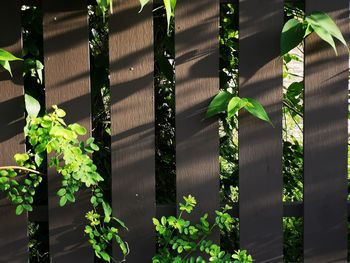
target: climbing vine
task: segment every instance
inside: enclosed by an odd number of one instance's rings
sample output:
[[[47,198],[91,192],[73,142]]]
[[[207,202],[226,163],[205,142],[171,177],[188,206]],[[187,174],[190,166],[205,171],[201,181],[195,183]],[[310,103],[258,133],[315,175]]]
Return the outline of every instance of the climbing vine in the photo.
[[[28,113],[27,124],[25,128],[25,135],[32,149],[25,153],[19,153],[14,156],[17,166],[0,167],[0,189],[5,193],[9,200],[16,205],[16,214],[19,215],[26,211],[33,211],[32,206],[36,189],[42,181],[43,174],[37,172],[37,168],[41,166],[45,156],[48,156],[49,176],[56,173],[61,174],[61,186],[57,193],[59,197],[59,206],[64,206],[68,203],[74,203],[76,199],[75,194],[82,188],[90,189],[91,193],[91,210],[86,213],[86,218],[88,222],[85,228],[85,232],[89,238],[89,242],[94,250],[97,257],[109,262],[111,261],[111,257],[107,251],[114,240],[119,246],[124,257],[130,252],[127,243],[123,241],[119,235],[119,228],[127,229],[124,223],[117,218],[112,216],[112,209],[108,202],[104,199],[102,191],[98,184],[105,179],[97,172],[97,168],[89,156],[100,149],[94,142],[94,138],[90,138],[85,141],[79,140],[79,136],[85,135],[87,131],[84,127],[76,123],[67,125],[64,119],[66,113],[61,109],[54,105],[52,113],[48,113],[41,117],[37,117],[37,108],[31,107],[32,111]]]

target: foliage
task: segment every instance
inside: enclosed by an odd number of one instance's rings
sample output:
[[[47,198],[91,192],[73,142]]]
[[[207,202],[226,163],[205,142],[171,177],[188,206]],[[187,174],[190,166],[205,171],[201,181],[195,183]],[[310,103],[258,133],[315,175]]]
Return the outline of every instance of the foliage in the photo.
[[[234,255],[223,250],[208,237],[217,229],[227,231],[232,231],[234,220],[228,212],[231,208],[227,206],[220,211],[216,211],[216,216],[215,223],[211,224],[208,218],[208,213],[199,218],[199,223],[195,224],[190,221],[183,218],[183,213],[191,214],[197,203],[195,198],[190,195],[184,198],[185,203],[179,203],[179,213],[178,217],[171,216],[167,218],[163,216],[160,220],[154,218],[153,222],[158,235],[158,241],[159,247],[158,252],[152,259],[152,263],[175,263],[206,262],[206,257],[211,262],[223,263],[236,262],[238,263],[243,262],[245,263],[252,262],[252,257],[246,254],[246,251],[237,251]],[[197,256],[200,251],[201,255]]]
[[[174,63],[175,59],[174,36],[174,21],[172,20],[170,27],[170,33],[167,28],[166,9],[155,7],[154,12],[154,35],[155,69],[154,77],[155,89],[155,129],[156,175],[156,199],[158,204],[175,204],[176,196],[176,186],[175,141],[175,92]]]
[[[9,62],[19,60],[23,60],[15,56],[9,52],[5,50],[1,49],[0,50],[0,66],[1,66],[10,73],[11,77],[12,75],[11,67]]]
[[[166,12],[167,21],[168,29],[168,33],[170,33],[170,31],[171,21],[175,14],[176,0],[163,0],[164,5]],[[140,13],[144,7],[150,0],[139,0],[141,5],[141,6]]]
[[[284,55],[294,48],[298,46],[307,36],[314,32],[323,40],[332,46],[337,55],[337,49],[335,43],[335,39],[339,40],[348,50],[347,44],[340,30],[336,24],[331,17],[326,14],[322,12],[313,12],[304,18],[306,19],[300,21],[300,20],[296,18],[292,18],[286,22],[283,28],[281,36],[281,55]]]
[[[35,195],[35,190],[42,180],[42,174],[34,170],[40,166],[46,154],[49,154],[49,167],[52,168],[49,173],[57,173],[62,175],[61,187],[56,194],[60,197],[59,206],[65,206],[67,202],[75,203],[75,194],[83,187],[91,190],[91,200],[92,210],[86,213],[86,217],[89,222],[85,228],[85,232],[89,237],[89,241],[95,252],[96,256],[110,262],[111,258],[106,251],[113,240],[116,241],[125,257],[129,250],[127,244],[120,237],[118,227],[126,228],[123,222],[112,216],[112,210],[109,204],[104,200],[102,191],[99,187],[99,183],[103,180],[102,176],[96,171],[97,169],[89,155],[100,149],[94,142],[94,138],[90,138],[85,141],[78,140],[78,137],[86,134],[86,129],[82,126],[75,123],[67,126],[63,118],[66,114],[63,110],[53,105],[53,112],[40,117],[29,115],[28,122],[25,132],[27,139],[33,150],[23,154],[16,154],[15,159],[18,167],[4,167],[0,168],[0,188],[13,203],[17,205],[16,214],[20,215],[25,211],[32,211],[33,196]],[[18,170],[26,173],[22,181],[15,170]],[[103,210],[103,215],[98,212]]]
[[[271,124],[272,125],[271,121],[263,107],[260,103],[253,99],[249,98],[241,98],[230,93],[226,91],[221,91],[215,96],[209,105],[207,112],[206,117],[211,117],[221,112],[227,111],[227,117],[232,118],[239,110],[244,108],[246,110],[254,116]]]

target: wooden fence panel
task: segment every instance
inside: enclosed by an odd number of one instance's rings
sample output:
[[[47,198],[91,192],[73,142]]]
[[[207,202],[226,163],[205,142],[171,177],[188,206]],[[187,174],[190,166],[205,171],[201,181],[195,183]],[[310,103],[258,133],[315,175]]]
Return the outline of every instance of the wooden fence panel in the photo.
[[[207,107],[212,97],[218,93],[219,89],[219,1],[204,0],[196,1],[181,0],[177,2],[176,17],[175,43],[176,57],[176,160],[177,200],[183,202],[182,197],[190,194],[196,197],[198,204],[191,217],[197,220],[205,213],[209,213],[211,222],[214,218],[213,213],[219,206],[219,152],[218,122],[212,119],[204,120]],[[220,236],[216,233],[213,239],[218,241]]]
[[[43,1],[44,17],[44,52],[46,99],[46,104],[48,109],[55,104],[67,111],[67,123],[78,122],[91,131],[91,102],[90,87],[88,34],[87,0],[54,0],[52,1]],[[76,195],[76,203],[67,205],[63,208],[59,207],[56,193],[60,186],[60,175],[55,174],[49,169],[48,193],[49,197],[49,218],[50,250],[52,262],[93,262],[93,255],[92,250],[83,231],[85,223],[85,213],[90,209],[89,200],[89,192],[82,191]]]
[[[113,1],[114,11],[109,20],[110,32],[110,78],[112,109],[112,204],[115,215],[125,221],[130,230],[124,235],[131,248],[131,253],[128,257],[128,262],[150,262],[152,257],[155,253],[155,234],[152,219],[155,215],[155,140],[154,92],[153,81],[154,72],[153,37],[153,25],[152,4],[147,5],[142,12],[138,13],[140,6],[138,0],[118,1]],[[114,254],[121,256],[115,249]]]
[[[283,242],[282,221],[283,212],[282,199],[282,190],[283,184],[282,173],[282,60],[279,56],[280,52],[280,37],[283,24],[283,0],[277,0],[269,1],[262,4],[260,0],[240,0],[239,4],[240,18],[239,63],[239,93],[241,97],[254,98],[263,104],[275,127],[250,115],[243,110],[240,116],[239,131],[239,199],[240,227],[240,245],[242,249],[247,249],[257,262],[282,262],[282,246]]]
[[[347,144],[348,80],[348,53],[344,47],[338,45],[339,53],[337,57],[332,48],[316,36],[312,36],[306,40],[305,53],[305,107],[304,130],[304,233],[304,256],[305,262],[347,262]],[[322,11],[331,15],[346,34],[349,34],[349,2],[345,0],[333,1],[306,0],[306,13],[308,14],[313,11]]]
[[[11,63],[13,74],[13,79],[5,70],[0,70],[0,84],[1,90],[0,95],[0,165],[8,165],[14,163],[13,156],[17,153],[21,153],[25,151],[25,147],[23,129],[25,123],[24,118],[24,95],[22,72],[22,62]],[[16,206],[12,204],[1,193],[0,202],[0,262],[14,263],[28,261],[27,212],[20,216],[16,216],[15,211]],[[0,47],[14,53],[16,56],[21,57],[22,42],[21,33],[21,0],[11,0],[5,2],[6,8],[0,8],[0,31],[2,35],[0,39]]]

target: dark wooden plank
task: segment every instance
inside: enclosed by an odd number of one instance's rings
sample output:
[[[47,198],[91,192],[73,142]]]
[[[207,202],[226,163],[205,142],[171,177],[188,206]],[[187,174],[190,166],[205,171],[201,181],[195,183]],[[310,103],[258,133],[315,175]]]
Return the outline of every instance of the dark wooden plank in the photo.
[[[152,219],[155,215],[155,164],[154,97],[153,78],[154,74],[153,29],[152,5],[147,5],[139,14],[139,0],[119,1],[115,0],[113,5],[114,11],[109,20],[110,30],[110,77],[112,108],[112,202],[114,214],[125,221],[130,231],[123,234],[131,249],[131,253],[128,257],[128,262],[150,262],[152,257],[155,253],[155,234]],[[121,256],[115,248],[114,255]]]
[[[338,44],[339,53],[337,57],[332,48],[315,36],[311,36],[306,42],[305,49],[305,105],[304,128],[304,233],[304,262],[347,262],[347,150],[348,74],[348,54],[345,48]],[[347,0],[331,1],[307,0],[306,5],[306,14],[315,11],[324,11],[333,17],[347,36],[349,32],[348,18],[349,14],[349,4]]]
[[[13,79],[5,70],[0,69],[0,110],[1,114],[0,121],[0,165],[5,165],[14,164],[13,158],[14,154],[24,152],[25,148],[23,129],[25,124],[24,117],[24,95],[22,72],[22,62],[11,63],[13,74]],[[16,216],[15,211],[15,206],[10,204],[2,193],[0,196],[0,222],[3,222],[0,226],[0,262],[6,262],[11,263],[28,261],[27,215],[26,212],[20,216]],[[21,34],[21,0],[12,0],[5,3],[6,7],[0,9],[0,31],[3,37],[0,38],[0,47],[11,52],[21,58],[22,41]]]
[[[269,115],[275,127],[252,116],[243,110],[239,118],[239,188],[240,214],[240,245],[242,249],[247,249],[257,262],[282,262],[282,245],[283,241],[282,224],[283,207],[282,202],[282,120],[282,61],[279,57],[280,49],[280,36],[283,24],[283,0],[274,0],[266,2],[262,5],[260,0],[240,0],[239,4],[240,18],[239,63],[239,93],[241,97],[253,98],[262,103]]]
[[[190,194],[196,197],[198,204],[191,217],[197,220],[205,213],[209,213],[210,221],[214,220],[214,210],[219,208],[219,150],[218,123],[215,119],[204,120],[206,109],[212,97],[218,93],[219,87],[219,50],[219,1],[206,0],[196,1],[181,0],[177,2],[176,17],[176,29],[175,38],[176,60],[176,163],[177,189],[177,200],[183,202],[182,197]],[[220,236],[216,232],[212,239],[218,241]]]
[[[85,0],[54,0],[52,1],[43,1],[44,19],[44,40],[46,104],[48,109],[55,104],[67,111],[67,123],[78,122],[91,131],[91,107],[89,61],[87,4]],[[82,230],[86,221],[84,217],[86,212],[90,209],[88,192],[82,191],[76,195],[76,204],[70,204],[63,208],[59,207],[56,193],[60,185],[61,177],[50,170],[49,175],[48,189],[49,199],[49,218],[50,252],[52,262],[93,262],[93,253]]]

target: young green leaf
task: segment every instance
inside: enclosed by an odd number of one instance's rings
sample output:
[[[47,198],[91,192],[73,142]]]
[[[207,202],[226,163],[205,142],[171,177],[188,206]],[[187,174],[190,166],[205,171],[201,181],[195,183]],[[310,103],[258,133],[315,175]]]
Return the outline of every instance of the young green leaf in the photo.
[[[226,91],[221,91],[216,95],[210,103],[207,110],[206,117],[207,118],[214,116],[218,114],[227,110],[228,104],[232,97],[234,97],[233,94],[230,93]]]
[[[31,96],[27,94],[25,94],[25,107],[29,117],[35,118],[37,117],[39,113],[41,108],[40,104],[36,99]]]
[[[336,54],[337,56],[338,54],[334,40],[331,34],[325,29],[324,28],[317,25],[313,25],[312,28],[313,28],[315,33],[322,39],[332,46]]]
[[[264,108],[259,102],[255,100],[250,98],[246,98],[246,99],[248,102],[244,108],[250,113],[254,116],[271,124],[272,125],[273,125],[269,117]]]
[[[142,11],[144,7],[150,0],[139,0],[139,1],[141,5],[141,7],[139,11],[140,13]]]
[[[346,41],[343,36],[339,28],[330,16],[322,12],[313,12],[308,16],[304,19],[314,28],[314,26],[318,26],[322,28],[328,32],[329,34],[337,39],[344,45],[348,48]]]
[[[230,118],[234,116],[238,111],[246,106],[247,102],[247,100],[245,98],[233,97],[230,101],[228,105],[227,111],[227,115],[229,119]]]
[[[10,64],[9,61],[4,61],[0,60],[0,66],[2,66],[5,70],[9,72],[10,76],[13,77]]]
[[[102,202],[102,204],[104,212],[105,217],[104,221],[105,223],[109,223],[111,218],[110,217],[112,213],[112,209],[108,203],[104,202]]]
[[[11,61],[22,60],[22,59],[15,56],[9,52],[2,49],[0,49],[0,60],[3,61]]]
[[[283,28],[281,36],[281,56],[283,56],[296,47],[303,41],[305,33],[306,28],[305,27],[301,22],[294,18],[287,21]]]
[[[15,210],[16,215],[21,215],[23,213],[24,209],[23,205],[18,205],[16,208],[16,212]]]

